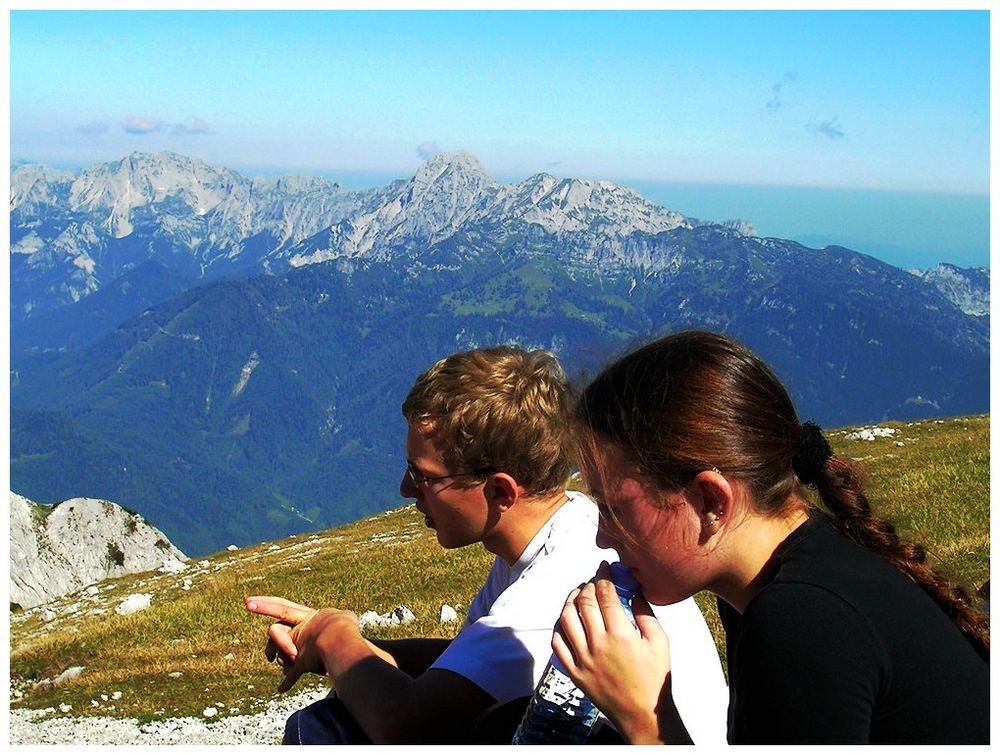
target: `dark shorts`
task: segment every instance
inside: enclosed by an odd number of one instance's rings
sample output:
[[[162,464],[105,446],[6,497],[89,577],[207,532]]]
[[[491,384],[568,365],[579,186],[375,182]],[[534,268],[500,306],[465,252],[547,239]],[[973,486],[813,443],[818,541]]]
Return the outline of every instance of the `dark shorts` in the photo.
[[[344,705],[334,694],[293,713],[286,722],[282,745],[297,745],[371,744],[371,740],[365,734]],[[521,720],[530,698],[524,697],[493,708],[480,716],[474,725],[469,744],[509,744]],[[620,744],[624,741],[613,728],[604,727],[593,734],[587,744]]]

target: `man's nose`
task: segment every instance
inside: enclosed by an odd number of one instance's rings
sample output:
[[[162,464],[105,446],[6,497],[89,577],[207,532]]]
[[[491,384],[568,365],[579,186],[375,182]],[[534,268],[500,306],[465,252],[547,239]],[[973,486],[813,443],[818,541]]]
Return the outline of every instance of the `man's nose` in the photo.
[[[415,498],[418,496],[419,488],[414,483],[408,472],[404,470],[399,486],[400,495],[404,498]]]

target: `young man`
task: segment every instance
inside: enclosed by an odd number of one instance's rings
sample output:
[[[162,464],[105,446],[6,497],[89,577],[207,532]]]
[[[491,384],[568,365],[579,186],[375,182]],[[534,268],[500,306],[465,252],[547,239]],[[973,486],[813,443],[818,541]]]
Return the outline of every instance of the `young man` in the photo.
[[[553,629],[570,589],[590,579],[602,560],[616,561],[616,553],[596,547],[597,510],[587,497],[564,489],[571,467],[568,388],[562,371],[552,354],[504,346],[459,353],[438,362],[419,377],[401,407],[407,422],[407,467],[400,485],[401,496],[412,498],[445,549],[480,543],[497,557],[484,586],[473,601],[463,628],[454,639],[365,640],[353,613],[332,608],[316,610],[275,597],[248,597],[247,610],[279,620],[269,628],[266,655],[284,666],[285,677],[278,691],[288,690],[304,672],[327,673],[337,693],[292,715],[285,729],[286,744],[462,742],[507,742],[550,656]],[[655,610],[660,621],[671,630],[674,694],[694,741],[725,743],[727,692],[715,646],[698,608],[689,600]]]

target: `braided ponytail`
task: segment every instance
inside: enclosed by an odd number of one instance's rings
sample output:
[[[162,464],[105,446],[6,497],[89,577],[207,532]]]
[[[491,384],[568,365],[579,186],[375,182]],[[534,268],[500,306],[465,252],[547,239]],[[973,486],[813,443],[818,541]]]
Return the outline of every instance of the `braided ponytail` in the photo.
[[[891,523],[875,514],[864,492],[863,474],[860,465],[850,459],[830,455],[818,473],[812,478],[823,503],[834,516],[836,524],[843,534],[859,544],[881,555],[923,589],[943,610],[973,645],[979,654],[988,661],[989,657],[989,618],[974,603],[967,591],[928,564],[926,551],[923,546],[902,541]]]

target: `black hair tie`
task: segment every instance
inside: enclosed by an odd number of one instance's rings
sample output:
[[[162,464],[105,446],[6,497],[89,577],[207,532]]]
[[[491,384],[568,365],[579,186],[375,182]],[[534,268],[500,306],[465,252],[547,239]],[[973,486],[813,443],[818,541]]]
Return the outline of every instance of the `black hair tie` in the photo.
[[[814,487],[821,478],[828,460],[833,454],[832,448],[818,425],[811,421],[803,422],[798,446],[792,460],[792,469],[803,484]]]

